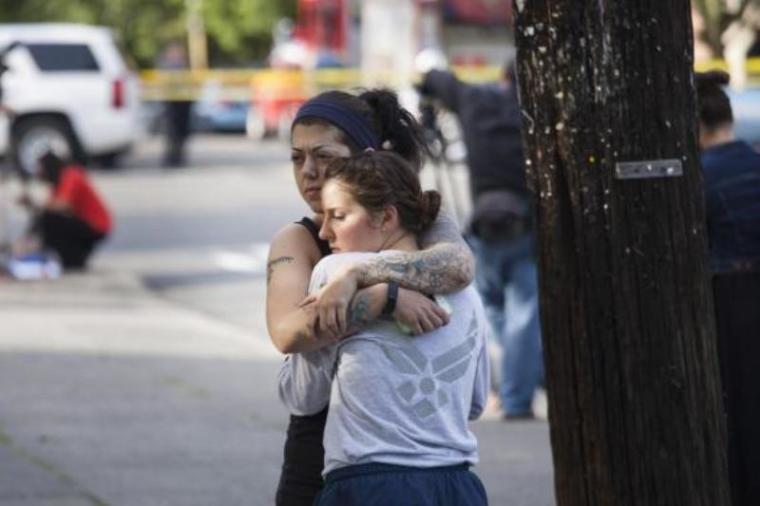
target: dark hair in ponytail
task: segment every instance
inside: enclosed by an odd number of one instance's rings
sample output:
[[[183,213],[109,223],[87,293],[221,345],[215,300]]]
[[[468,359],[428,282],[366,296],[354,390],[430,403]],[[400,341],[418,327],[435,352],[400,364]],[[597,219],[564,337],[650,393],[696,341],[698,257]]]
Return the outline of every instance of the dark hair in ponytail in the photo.
[[[724,125],[733,123],[733,114],[729,98],[722,87],[729,83],[729,75],[722,71],[711,71],[709,72],[695,74],[695,80],[697,93],[698,111],[698,116],[700,123],[710,130],[720,127]]]
[[[435,190],[427,190],[420,193],[419,204],[419,211],[421,230],[419,231],[425,231],[430,227],[437,217],[439,213],[441,205],[441,194]]]
[[[412,114],[401,106],[395,93],[387,89],[374,89],[363,91],[358,95],[336,90],[324,92],[314,98],[324,99],[337,104],[350,110],[365,119],[380,141],[381,149],[394,152],[402,157],[411,164],[415,171],[420,171],[428,150],[424,139],[424,135],[420,126]],[[324,119],[308,117],[297,120],[299,124],[321,123],[341,129]],[[351,149],[352,153],[357,153],[361,150],[348,136],[344,134],[342,141]]]
[[[417,174],[406,160],[396,153],[387,151],[367,151],[349,158],[337,159],[327,168],[326,179],[335,179],[344,184],[358,203],[372,214],[379,214],[387,206],[393,206],[397,209],[401,226],[406,230],[418,234],[425,231],[435,220],[441,207],[441,195],[435,190],[422,191]]]
[[[38,160],[40,172],[39,175],[42,180],[48,182],[54,186],[58,186],[65,164],[63,160],[52,151],[46,151]]]
[[[387,149],[399,154],[411,164],[415,170],[419,171],[424,161],[424,157],[427,152],[427,146],[422,128],[412,114],[401,106],[395,93],[387,89],[374,89],[365,91],[358,96],[373,109],[374,125],[383,143],[387,142],[391,145]]]

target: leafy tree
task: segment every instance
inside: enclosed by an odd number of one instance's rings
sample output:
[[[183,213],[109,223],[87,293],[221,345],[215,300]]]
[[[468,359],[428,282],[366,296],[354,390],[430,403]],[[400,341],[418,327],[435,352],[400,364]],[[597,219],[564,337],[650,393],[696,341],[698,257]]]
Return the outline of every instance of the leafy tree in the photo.
[[[211,59],[220,63],[238,63],[260,58],[266,55],[271,45],[272,28],[277,20],[282,17],[295,17],[296,0],[275,1],[267,0],[204,0],[203,12],[206,29],[209,38]]]
[[[760,28],[760,0],[692,0],[692,5],[703,19],[704,29],[701,34],[697,34],[711,49],[715,56],[721,56],[726,60],[733,85],[737,87],[743,87],[746,83],[747,78],[746,67],[746,57],[749,50],[756,41],[758,32]]]
[[[170,40],[183,39],[186,33],[186,0],[23,0],[0,0],[0,22],[73,22],[111,26],[119,36],[127,53],[131,55],[140,67],[150,67],[162,47]],[[265,0],[203,0],[202,11],[208,37],[211,64],[240,65],[263,58],[268,52],[271,42],[271,28],[278,18],[295,14],[296,0],[277,1]]]
[[[704,41],[708,44],[716,55],[722,55],[725,42],[721,37],[732,24],[739,22],[747,16],[752,9],[757,7],[757,0],[693,0],[693,5],[704,19],[705,27],[703,37]]]

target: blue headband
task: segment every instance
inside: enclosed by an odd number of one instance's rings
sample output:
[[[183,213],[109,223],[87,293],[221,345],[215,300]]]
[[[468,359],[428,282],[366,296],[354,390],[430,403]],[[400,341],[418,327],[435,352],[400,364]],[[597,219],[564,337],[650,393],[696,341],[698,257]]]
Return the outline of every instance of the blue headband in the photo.
[[[317,97],[308,101],[299,109],[293,122],[293,126],[301,119],[308,117],[322,119],[338,127],[362,150],[369,148],[380,149],[380,141],[369,124],[362,116],[332,100]]]

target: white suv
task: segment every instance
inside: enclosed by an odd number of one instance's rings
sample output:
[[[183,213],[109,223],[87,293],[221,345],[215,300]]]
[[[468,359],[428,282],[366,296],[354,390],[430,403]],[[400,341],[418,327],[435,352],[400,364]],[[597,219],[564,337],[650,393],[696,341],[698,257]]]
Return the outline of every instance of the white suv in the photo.
[[[118,155],[128,150],[141,134],[139,114],[139,86],[137,78],[128,66],[118,49],[111,31],[107,28],[73,24],[0,24],[0,51],[13,43],[19,44],[8,52],[5,63],[9,69],[2,77],[2,102],[13,114],[0,114],[0,155],[12,154],[19,167],[28,173],[33,172],[37,158],[49,149],[82,160],[96,157],[111,165]]]

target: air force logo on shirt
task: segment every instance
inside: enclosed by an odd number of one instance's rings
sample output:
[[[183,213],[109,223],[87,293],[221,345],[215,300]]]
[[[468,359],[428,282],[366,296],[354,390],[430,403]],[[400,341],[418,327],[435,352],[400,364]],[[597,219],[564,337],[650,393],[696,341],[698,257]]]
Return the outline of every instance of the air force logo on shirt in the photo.
[[[424,419],[430,416],[449,402],[449,397],[447,385],[451,385],[464,377],[470,364],[473,352],[476,346],[478,327],[476,317],[473,313],[467,334],[463,342],[429,360],[410,340],[405,346],[381,345],[383,352],[401,375],[411,377],[406,379],[400,376],[400,384],[395,388],[401,397],[419,418]]]

